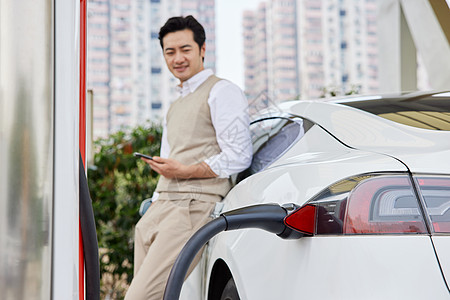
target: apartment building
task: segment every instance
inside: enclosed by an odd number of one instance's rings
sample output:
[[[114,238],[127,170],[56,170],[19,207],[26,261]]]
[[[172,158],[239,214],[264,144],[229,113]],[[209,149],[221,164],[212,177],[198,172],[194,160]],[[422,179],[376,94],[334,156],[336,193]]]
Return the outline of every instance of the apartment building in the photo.
[[[268,94],[268,60],[267,37],[266,2],[261,2],[256,11],[245,11],[243,17],[243,33],[244,37],[243,46],[245,59],[244,64],[246,94],[249,100],[255,99],[260,96]]]
[[[205,27],[206,41],[205,68],[211,68],[214,72],[216,68],[216,45],[215,4],[215,0],[160,0],[151,0],[151,49],[149,54],[151,62],[151,91],[150,95],[151,107],[151,119],[154,121],[161,121],[170,105],[178,96],[176,91],[176,87],[179,82],[169,71],[166,66],[162,55],[160,43],[158,39],[158,33],[160,28],[169,17],[182,15],[183,16],[192,15]]]
[[[281,101],[298,98],[307,99],[314,99],[332,94],[344,94],[352,92],[369,93],[377,92],[378,80],[377,58],[378,54],[376,16],[377,3],[373,0],[325,0],[321,1],[309,0],[270,0],[261,3],[255,11],[246,11],[243,16],[245,71],[245,89],[250,98],[267,91],[269,98]],[[256,38],[264,27],[266,38]],[[257,68],[268,65],[265,71]],[[256,55],[265,51],[263,56]]]
[[[205,66],[214,70],[216,61],[215,48],[215,0],[89,0],[88,5],[88,86],[93,92],[93,110],[94,138],[105,136],[122,128],[144,123],[148,121],[160,122],[172,101],[176,99],[176,86],[178,82],[167,69],[164,62],[158,37],[159,29],[169,17],[183,15],[193,15],[205,26],[207,39]]]
[[[110,29],[109,25],[110,13],[110,6],[108,0],[98,1],[90,1],[88,4],[88,49],[87,53],[88,65],[88,75],[87,73],[88,89],[95,91],[95,100],[93,103],[93,109],[95,113],[93,122],[95,123],[95,136],[104,136],[110,132],[110,87],[109,85],[111,76],[110,71]]]

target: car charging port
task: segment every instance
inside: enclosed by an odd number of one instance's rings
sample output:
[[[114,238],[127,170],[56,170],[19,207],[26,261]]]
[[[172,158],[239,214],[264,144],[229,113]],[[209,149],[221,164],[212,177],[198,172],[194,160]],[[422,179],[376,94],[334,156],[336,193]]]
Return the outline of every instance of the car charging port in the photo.
[[[219,233],[225,231],[254,228],[261,229],[275,234],[284,239],[297,239],[303,236],[303,234],[293,230],[286,226],[284,222],[285,217],[295,209],[296,205],[292,204],[288,204],[281,206],[277,204],[264,204],[245,207],[227,212],[223,213],[217,218],[208,223],[198,230],[188,241],[179,254],[172,268],[166,287],[163,300],[174,300],[179,299],[183,282],[189,267],[198,251],[213,237]]]

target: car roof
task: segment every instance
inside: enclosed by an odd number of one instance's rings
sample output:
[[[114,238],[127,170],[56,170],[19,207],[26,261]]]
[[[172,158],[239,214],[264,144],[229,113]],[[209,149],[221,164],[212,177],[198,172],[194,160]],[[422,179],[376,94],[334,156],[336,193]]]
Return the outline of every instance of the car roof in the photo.
[[[323,128],[344,144],[352,148],[390,155],[403,161],[414,172],[433,172],[450,173],[450,131],[432,130],[405,125],[376,115],[363,110],[356,105],[348,105],[349,103],[362,105],[366,103],[373,103],[372,107],[383,107],[387,102],[413,104],[415,99],[433,98],[438,99],[450,100],[450,93],[420,93],[400,94],[396,96],[375,96],[363,98],[361,96],[335,99],[324,101],[291,101],[280,104],[278,108],[282,112],[300,116],[309,120]]]
[[[382,99],[401,102],[402,101],[407,101],[432,97],[442,97],[450,99],[450,90],[445,90],[443,91],[422,91],[402,92],[382,93],[378,94],[364,95],[350,95],[342,96],[327,98],[323,98],[323,102],[346,103],[362,101],[373,101]],[[313,98],[308,100],[314,100]]]
[[[372,99],[362,100],[361,98],[343,99],[339,103],[365,111],[393,121],[398,123],[420,128],[435,130],[445,130],[450,131],[450,92],[438,93],[426,93],[422,92],[420,93],[404,94],[396,96],[384,97],[372,97]]]

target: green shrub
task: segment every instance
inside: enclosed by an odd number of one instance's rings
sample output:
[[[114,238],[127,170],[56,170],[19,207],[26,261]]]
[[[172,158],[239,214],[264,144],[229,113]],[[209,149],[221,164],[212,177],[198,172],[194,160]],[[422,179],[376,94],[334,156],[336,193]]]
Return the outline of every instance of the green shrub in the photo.
[[[141,201],[152,196],[158,180],[158,174],[150,169],[146,163],[134,157],[132,152],[139,152],[151,155],[159,155],[162,130],[160,126],[152,124],[146,127],[142,126],[137,127],[127,132],[120,131],[111,135],[107,138],[98,140],[94,143],[96,151],[92,165],[88,169],[88,182],[92,200],[100,252],[101,284],[102,298],[119,299],[124,298],[124,293],[132,279],[133,271],[133,243],[134,227],[140,217],[138,212]]]

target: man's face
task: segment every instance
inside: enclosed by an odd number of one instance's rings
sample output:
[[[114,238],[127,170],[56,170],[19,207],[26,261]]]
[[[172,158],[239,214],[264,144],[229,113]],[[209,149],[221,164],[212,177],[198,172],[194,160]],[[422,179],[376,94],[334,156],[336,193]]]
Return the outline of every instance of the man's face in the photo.
[[[200,49],[198,45],[194,40],[194,35],[192,31],[188,29],[169,33],[163,37],[163,52],[166,63],[173,75],[181,81],[181,84],[204,69],[203,61],[202,59],[205,53],[205,43]]]

